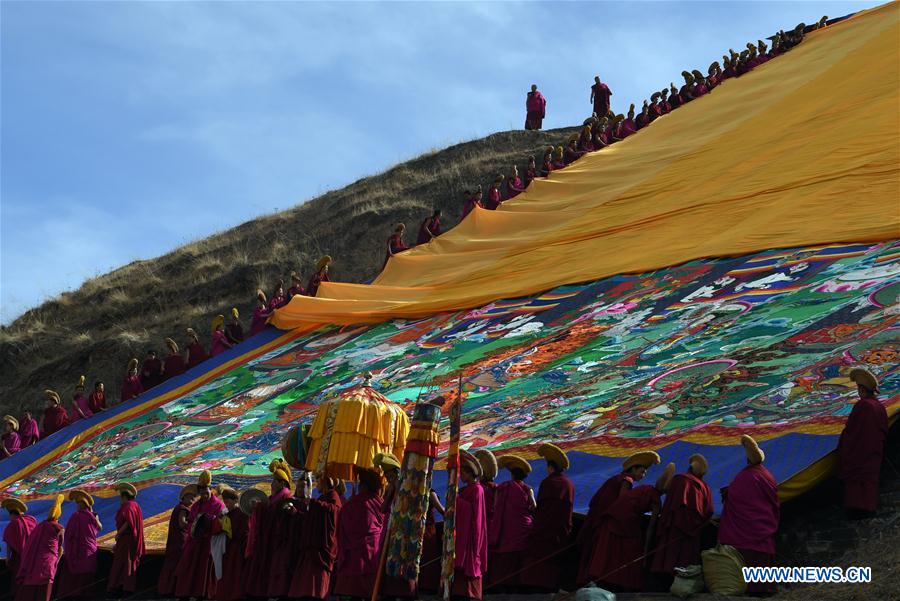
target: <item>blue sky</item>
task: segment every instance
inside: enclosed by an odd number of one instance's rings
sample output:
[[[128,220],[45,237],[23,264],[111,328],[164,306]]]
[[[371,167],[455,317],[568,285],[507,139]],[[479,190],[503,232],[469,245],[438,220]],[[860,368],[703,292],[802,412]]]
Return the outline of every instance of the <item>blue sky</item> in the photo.
[[[569,126],[590,114],[589,87],[597,73],[613,88],[613,107],[621,111],[673,80],[687,67],[704,70],[726,50],[825,14],[833,17],[873,6],[872,2],[384,3],[3,2],[0,22],[2,72],[0,146],[0,322],[6,323],[31,307],[98,274],[137,259],[156,257],[186,242],[299,203],[424,152],[494,132],[522,128],[524,94],[536,82],[549,100],[546,127]]]

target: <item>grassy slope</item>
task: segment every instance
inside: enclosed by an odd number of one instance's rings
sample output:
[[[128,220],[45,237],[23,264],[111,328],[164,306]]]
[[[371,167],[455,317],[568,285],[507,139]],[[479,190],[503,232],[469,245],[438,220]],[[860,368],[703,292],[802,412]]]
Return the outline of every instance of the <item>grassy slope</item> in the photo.
[[[366,282],[376,275],[383,261],[385,242],[394,224],[403,220],[407,225],[406,243],[414,242],[420,222],[436,207],[443,210],[445,228],[459,221],[463,189],[480,183],[486,188],[496,173],[506,173],[515,162],[523,173],[528,153],[537,155],[549,143],[561,144],[572,129],[541,132],[512,131],[499,133],[422,156],[288,210],[254,220],[177,249],[159,258],[137,261],[85,282],[81,287],[32,309],[0,332],[0,413],[19,413],[23,407],[43,406],[41,390],[55,388],[67,404],[79,375],[86,374],[88,381],[104,379],[110,398],[117,398],[125,366],[132,356],[143,358],[148,348],[164,349],[163,338],[169,335],[182,344],[186,327],[194,327],[208,341],[208,325],[212,316],[238,306],[247,325],[257,286],[269,292],[275,280],[297,269],[306,280],[312,263],[323,253],[336,257],[331,275],[340,281]]]

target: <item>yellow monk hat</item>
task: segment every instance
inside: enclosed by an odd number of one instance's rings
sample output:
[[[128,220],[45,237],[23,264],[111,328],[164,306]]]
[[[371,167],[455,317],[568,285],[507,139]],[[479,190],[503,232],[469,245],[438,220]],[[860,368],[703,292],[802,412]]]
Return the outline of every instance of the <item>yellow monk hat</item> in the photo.
[[[321,271],[325,267],[331,264],[333,260],[330,255],[325,255],[319,259],[316,265],[316,272]]]
[[[84,375],[80,375],[78,382],[75,387],[76,390],[82,390],[82,392],[85,388],[85,381],[86,379]]]
[[[373,464],[384,471],[391,469],[401,470],[401,465],[395,456],[389,453],[377,453],[373,459]]]
[[[498,464],[495,455],[490,450],[484,449],[480,449],[474,453],[480,464],[482,470],[483,478],[489,481],[491,481],[495,479],[498,473]]]
[[[661,460],[659,455],[654,451],[643,451],[634,454],[625,459],[622,465],[623,471],[626,471],[632,467],[637,466],[641,466],[648,468],[654,465],[659,464]]]
[[[194,340],[194,342],[199,342],[199,337],[196,332],[193,328],[186,328],[186,333],[188,337]]]
[[[19,423],[17,419],[10,415],[6,415],[2,417],[2,421],[11,424],[13,430],[18,432],[19,427]]]
[[[120,494],[124,492],[128,494],[133,497],[137,497],[137,489],[131,483],[125,482],[121,482],[116,485],[116,489]]]
[[[232,308],[231,313],[231,314],[234,319],[238,319],[239,317],[239,312],[237,308]]]
[[[281,480],[291,486],[293,483],[292,473],[287,463],[283,459],[277,458],[269,464],[269,469],[275,479]]]
[[[58,405],[61,401],[59,395],[54,391],[48,389],[44,391],[45,397],[49,400],[54,400]]]
[[[197,496],[198,492],[196,484],[188,484],[182,488],[179,495],[179,499],[183,499],[186,495],[190,495]]]
[[[84,502],[91,509],[94,505],[94,500],[92,496],[83,490],[78,489],[70,491],[68,497],[68,501],[79,502],[79,501]]]
[[[569,459],[564,451],[555,445],[548,443],[544,443],[538,449],[538,454],[549,462],[551,461],[562,471],[569,469],[570,465]]]
[[[503,468],[511,470],[517,468],[523,471],[527,475],[531,473],[532,469],[531,465],[524,459],[519,456],[510,454],[500,456],[497,460],[499,466]]]
[[[864,368],[858,367],[851,369],[849,376],[850,380],[863,387],[873,392],[878,392],[878,380],[870,371]]]
[[[569,136],[568,141],[569,143],[576,142],[577,142],[579,138],[579,134],[578,133],[574,133]]]
[[[22,501],[16,498],[11,497],[7,497],[0,502],[0,507],[10,512],[15,511],[21,514],[27,513],[27,505]]]
[[[292,271],[290,274],[290,279],[294,282],[300,283],[302,281],[300,276],[296,271]]]
[[[129,372],[138,368],[138,359],[136,358],[132,358],[129,362],[127,366],[127,369]]]
[[[694,454],[689,457],[688,461],[691,471],[696,475],[701,477],[707,473],[708,469],[708,463],[705,457],[701,454]]]
[[[760,464],[765,460],[765,453],[758,445],[756,441],[747,434],[741,436],[740,440],[745,450],[749,463],[753,465]]]
[[[267,303],[267,298],[264,292],[260,289],[258,289],[257,292],[257,300],[263,304]]]
[[[211,486],[212,482],[212,473],[208,470],[203,470],[198,477],[198,487],[207,487]]]
[[[459,463],[460,469],[467,468],[472,472],[476,479],[481,478],[482,474],[481,465],[476,457],[468,451],[460,450],[459,453]]]
[[[662,492],[666,491],[670,484],[675,472],[675,463],[669,463],[666,467],[663,473],[657,480],[656,485],[655,485],[658,491]]]
[[[57,494],[53,504],[50,508],[48,512],[48,519],[57,520],[61,517],[62,511],[61,507],[65,497],[63,494]]]
[[[165,338],[165,343],[173,354],[178,354],[179,350],[178,344],[171,338]]]
[[[224,315],[219,314],[212,319],[211,326],[211,332],[215,332],[219,326],[220,327],[224,325],[225,319]]]

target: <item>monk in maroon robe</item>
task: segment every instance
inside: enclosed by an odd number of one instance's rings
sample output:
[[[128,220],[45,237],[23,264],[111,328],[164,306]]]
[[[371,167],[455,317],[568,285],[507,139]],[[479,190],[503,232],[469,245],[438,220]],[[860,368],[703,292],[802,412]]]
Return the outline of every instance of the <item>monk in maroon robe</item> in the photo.
[[[214,357],[219,355],[234,346],[227,338],[224,328],[225,315],[217,315],[212,322],[210,356]]]
[[[592,103],[594,113],[600,118],[608,116],[610,109],[610,102],[612,93],[608,86],[600,80],[599,75],[595,77],[595,82],[591,88],[590,102]]]
[[[496,458],[492,452],[486,449],[480,449],[473,454],[478,460],[481,467],[481,476],[478,478],[484,491],[485,501],[485,509],[488,529],[490,529],[495,511],[496,494],[498,486],[494,481],[497,476],[499,467]]]
[[[762,464],[766,456],[751,437],[745,435],[740,438],[747,457],[748,465],[737,474],[728,487],[722,489],[723,507],[718,534],[718,543],[734,546],[742,554],[746,567],[768,567],[773,565],[775,550],[774,536],[778,529],[780,514],[780,507],[777,492],[777,484],[773,476]],[[748,583],[747,592],[753,594],[775,593],[776,589],[775,583]]]
[[[608,145],[608,132],[607,134],[608,121],[606,118],[602,118],[595,124],[591,127],[591,144],[595,150],[600,150]]]
[[[526,186],[524,185],[523,181],[519,176],[517,167],[514,165],[510,174],[506,179],[506,198],[510,199],[523,192]]]
[[[27,506],[21,501],[11,497],[6,497],[0,506],[8,512],[10,518],[3,532],[3,541],[6,546],[6,567],[10,574],[11,594],[14,599],[17,588],[16,577],[19,570],[23,553],[30,535],[37,525],[37,521],[33,516],[27,515]]]
[[[89,398],[89,407],[93,413],[97,413],[106,409],[107,407],[105,391],[105,384],[101,381],[96,381],[92,392]]]
[[[540,130],[542,126],[542,121],[546,113],[546,100],[541,93],[537,90],[537,86],[533,84],[530,91],[527,95],[526,100],[526,113],[525,130]]]
[[[24,410],[20,422],[19,433],[21,448],[25,448],[34,444],[40,439],[40,433],[38,424],[29,410]]]
[[[125,402],[142,394],[144,391],[138,372],[138,360],[134,357],[129,363],[127,369],[121,388],[121,402]]]
[[[275,285],[269,300],[267,308],[271,313],[284,306],[288,301],[284,291],[284,281],[279,278]]]
[[[694,70],[693,73],[694,84],[691,90],[691,94],[694,98],[698,98],[708,93],[709,89],[705,78],[699,70]]]
[[[21,449],[21,440],[17,431],[19,427],[18,422],[14,417],[8,415],[3,417],[3,430],[4,432],[0,441],[0,459],[10,457]]]
[[[484,203],[484,208],[488,210],[495,210],[499,208],[502,202],[502,197],[500,189],[504,179],[502,175],[498,175],[489,188],[488,192],[487,199]]]
[[[577,143],[577,149],[585,153],[593,152],[596,148],[594,146],[592,136],[592,125],[588,125],[583,127]]]
[[[196,499],[197,489],[196,485],[190,484],[182,488],[179,503],[175,506],[170,514],[164,560],[157,584],[157,592],[164,596],[172,596],[175,589],[175,575],[177,566],[190,535],[190,526],[188,520],[188,516],[192,505]]]
[[[533,181],[538,175],[536,167],[536,163],[534,155],[530,155],[529,158],[528,163],[525,174],[524,182],[524,188],[527,189]]]
[[[338,553],[336,562],[333,594],[340,597],[347,596],[367,599],[371,597],[380,564],[380,553],[383,529],[387,521],[387,514],[382,511],[381,478],[379,474],[370,470],[359,470],[358,491],[341,508],[338,523],[337,535]]]
[[[50,600],[59,560],[63,546],[63,528],[58,521],[61,514],[61,506],[64,496],[60,494],[49,512],[47,519],[36,526],[29,535],[23,551],[19,570],[16,577],[16,592],[15,601],[46,601]]]
[[[158,358],[155,350],[149,350],[141,368],[140,377],[141,383],[144,390],[148,390],[159,384],[162,380],[162,361]]]
[[[578,134],[573,134],[564,150],[564,163],[567,165],[573,163],[585,155],[587,151],[583,151],[578,148]]]
[[[886,409],[877,399],[878,383],[873,374],[860,367],[850,371],[850,377],[857,385],[858,400],[851,411],[838,443],[838,456],[839,476],[844,485],[843,506],[853,517],[861,517],[877,510],[880,471],[888,428],[888,421]]]
[[[658,574],[664,574],[670,581],[674,574],[674,568],[701,564],[701,536],[703,528],[708,524],[714,509],[712,493],[708,485],[702,479],[708,469],[707,461],[701,454],[694,454],[689,459],[689,469],[685,473],[675,475],[666,493],[666,498],[659,519],[651,571]]]
[[[322,476],[319,480],[318,486],[321,493],[319,499],[310,499],[306,508],[301,507],[300,511],[305,514],[304,522],[299,542],[300,556],[290,585],[289,596],[297,598],[328,599],[332,583],[332,574],[337,557],[337,526],[342,505],[341,498],[335,489],[338,483],[336,479]]]
[[[558,146],[553,154],[552,159],[553,171],[562,169],[566,166],[565,155],[565,150],[562,146]]]
[[[631,455],[623,462],[622,471],[606,480],[594,494],[589,504],[589,511],[578,534],[577,541],[579,548],[580,557],[577,581],[578,585],[586,585],[590,580],[590,567],[592,562],[596,539],[603,517],[608,509],[624,491],[632,490],[634,483],[643,479],[650,467],[660,462],[659,454],[652,451],[645,451]]]
[[[466,486],[459,490],[456,508],[456,550],[454,574],[450,595],[452,599],[471,600],[482,600],[483,579],[488,570],[488,550],[487,519],[485,509],[484,489],[478,479],[481,474],[481,466],[477,459],[467,451],[460,451],[460,461],[459,478]]]
[[[232,308],[232,318],[230,323],[225,328],[226,339],[234,346],[244,341],[244,332],[240,320],[239,312],[237,308]],[[305,295],[305,290],[300,286],[300,291],[296,294]]]
[[[290,277],[292,285],[287,292],[287,303],[295,296],[300,295],[306,295],[306,291],[302,284],[302,280],[300,274],[292,270]]]
[[[58,572],[57,597],[66,599],[79,598],[90,598],[94,596],[94,589],[97,582],[98,556],[97,536],[103,527],[98,516],[93,511],[94,500],[90,495],[80,490],[69,492],[69,500],[74,501],[78,508],[70,517],[66,524],[64,536],[64,554],[62,564]]]
[[[215,595],[216,583],[211,554],[211,543],[214,525],[224,512],[225,506],[221,499],[212,490],[212,474],[205,469],[198,478],[197,491],[198,497],[191,507],[188,517],[190,536],[185,544],[175,572],[175,596],[181,598],[193,597],[202,598],[211,598]]]
[[[651,121],[650,108],[649,104],[645,99],[641,113],[637,117],[635,121],[635,127],[639,130],[647,126]]]
[[[141,559],[145,552],[143,524],[143,515],[140,507],[135,499],[137,492],[133,486],[127,483],[122,483],[117,486],[120,494],[121,503],[115,518],[116,528],[115,545],[113,551],[113,559],[108,578],[107,590],[112,593],[121,592],[134,593],[137,589],[137,573]]]
[[[559,588],[563,565],[563,558],[561,553],[569,544],[573,525],[572,520],[574,497],[574,486],[564,473],[569,467],[569,461],[565,453],[555,445],[545,444],[538,448],[538,453],[547,460],[547,469],[548,475],[541,483],[538,490],[537,502],[532,529],[522,564],[531,568],[521,575],[523,585],[546,591],[554,591]]]
[[[186,369],[190,369],[210,358],[200,341],[197,333],[191,328],[187,328],[188,345],[185,360]]]
[[[464,191],[465,201],[461,215],[461,219],[464,219],[476,206],[480,206],[480,188],[477,193],[468,190]]]
[[[637,129],[635,123],[635,108],[634,104],[631,104],[627,116],[621,123],[616,136],[623,139],[637,132]]]
[[[431,216],[425,219],[420,226],[417,239],[417,244],[425,244],[429,242],[434,238],[440,235],[441,231],[441,209],[436,209]]]
[[[401,223],[396,226],[392,235],[388,238],[387,243],[386,255],[382,269],[386,266],[389,259],[395,255],[406,250],[409,248],[404,242],[403,238],[405,231],[405,224]]]
[[[257,304],[251,316],[251,322],[250,335],[251,337],[261,332],[266,328],[267,320],[271,313],[268,309],[267,302],[267,298],[265,294],[262,290],[257,290]],[[307,291],[310,296],[314,296],[314,292],[308,292],[312,289],[307,286]]]
[[[44,411],[42,421],[42,431],[41,438],[46,438],[69,424],[69,417],[64,407],[61,406],[60,397],[55,391],[50,390],[46,390],[45,395],[47,398],[47,406]]]
[[[226,551],[222,558],[221,578],[217,581],[215,600],[220,601],[239,601],[245,598],[245,584],[243,576],[246,564],[245,555],[249,531],[249,516],[238,507],[238,495],[233,489],[227,488],[222,491],[221,496],[227,510],[227,515],[215,522],[213,532],[217,534],[224,531],[227,536]],[[225,522],[227,518],[228,530],[225,530]]]
[[[70,415],[70,423],[90,417],[94,414],[90,408],[88,399],[84,396],[85,384],[85,376],[81,375],[75,388]]]
[[[674,464],[669,464],[655,486],[640,486],[621,492],[618,497],[602,515],[589,572],[590,579],[613,591],[639,591],[643,585],[643,562],[639,559],[648,551],[655,523],[658,516],[661,495],[665,492],[674,474]],[[651,513],[651,521],[645,533],[643,516],[647,511]]]
[[[280,480],[285,492],[279,494],[275,492],[275,502],[270,498],[270,511],[268,515],[269,539],[265,542],[273,547],[269,556],[267,597],[284,597],[288,595],[300,552],[300,539],[307,516],[299,511],[301,506],[307,506],[312,491],[307,472],[298,480],[294,497],[290,494],[291,481],[286,481],[284,472],[290,469],[284,461],[279,461],[280,468],[276,470],[274,480]],[[273,486],[270,490],[276,490],[278,486]]]
[[[498,458],[498,465],[509,470],[512,478],[498,486],[495,497],[494,517],[490,522],[488,533],[489,553],[488,588],[501,592],[516,592],[516,588],[520,583],[519,573],[522,566],[522,554],[527,548],[533,522],[533,513],[536,507],[536,503],[533,489],[524,481],[532,468],[524,459],[511,455],[505,455]]]
[[[315,272],[311,277],[307,286],[307,294],[312,297],[317,296],[318,289],[323,282],[328,282],[329,278],[328,274],[330,265],[332,261],[331,257],[327,255],[320,258],[317,264]]]
[[[163,373],[162,377],[165,380],[175,377],[184,373],[185,369],[184,359],[176,342],[170,338],[166,338],[165,343],[169,350],[169,354],[164,360],[162,369]]]

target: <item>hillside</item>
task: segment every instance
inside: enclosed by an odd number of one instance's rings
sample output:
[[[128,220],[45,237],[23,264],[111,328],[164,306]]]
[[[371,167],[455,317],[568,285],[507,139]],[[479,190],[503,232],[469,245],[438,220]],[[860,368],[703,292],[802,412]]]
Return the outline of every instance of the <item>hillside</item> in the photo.
[[[435,207],[443,210],[445,229],[459,222],[464,189],[481,184],[486,188],[497,173],[506,173],[515,162],[523,172],[528,154],[537,154],[550,143],[560,144],[573,129],[535,132],[519,131],[503,132],[418,157],[375,176],[367,177],[288,210],[265,216],[184,246],[158,258],[137,261],[86,282],[79,288],[32,309],[0,331],[0,412],[19,412],[21,408],[42,406],[42,389],[56,389],[67,403],[79,375],[105,380],[109,398],[117,398],[125,366],[133,355],[142,359],[149,347],[162,352],[164,337],[170,336],[182,343],[186,327],[194,327],[207,341],[210,317],[238,306],[247,324],[257,287],[269,292],[274,281],[296,269],[307,279],[312,263],[324,253],[335,257],[332,278],[347,282],[365,282],[376,276],[383,262],[385,240],[396,222],[407,223],[407,243],[413,242],[421,220]]]

